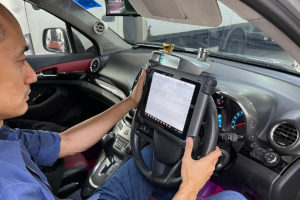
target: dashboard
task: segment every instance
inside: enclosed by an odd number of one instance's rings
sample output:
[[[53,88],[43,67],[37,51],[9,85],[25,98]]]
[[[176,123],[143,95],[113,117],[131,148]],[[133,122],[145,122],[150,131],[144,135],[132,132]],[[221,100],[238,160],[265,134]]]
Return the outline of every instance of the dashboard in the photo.
[[[290,181],[291,171],[300,173],[299,157],[300,153],[300,143],[299,139],[300,121],[300,81],[298,77],[269,69],[215,57],[210,57],[208,61],[211,67],[205,71],[216,77],[218,84],[213,98],[218,112],[219,140],[218,144],[225,144],[230,146],[228,162],[220,171],[222,177],[217,179],[224,188],[232,188],[233,185],[223,184],[229,180],[235,180],[239,188],[251,188],[259,197],[266,198],[283,190],[282,181]],[[141,70],[146,64],[151,54],[154,49],[138,48],[99,57],[99,68],[93,69],[92,76],[88,81],[108,91],[115,96],[114,104],[129,95],[136,82]],[[184,57],[192,60],[197,59],[197,55],[175,51],[175,55]],[[123,135],[129,144],[129,136]],[[283,187],[292,186],[291,181]],[[293,180],[300,177],[293,175]],[[130,126],[126,127],[127,134]]]

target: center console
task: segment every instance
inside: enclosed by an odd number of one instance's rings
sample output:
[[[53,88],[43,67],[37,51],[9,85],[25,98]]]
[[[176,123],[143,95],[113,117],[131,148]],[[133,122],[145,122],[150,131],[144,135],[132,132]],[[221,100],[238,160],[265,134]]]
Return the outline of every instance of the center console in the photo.
[[[126,116],[117,123],[111,132],[107,134],[103,137],[102,142],[104,147],[102,151],[101,151],[94,167],[85,183],[81,193],[82,198],[87,198],[91,196],[97,188],[104,184],[105,181],[125,162],[129,159],[131,153],[130,144],[130,135],[132,119],[135,111],[130,111]]]

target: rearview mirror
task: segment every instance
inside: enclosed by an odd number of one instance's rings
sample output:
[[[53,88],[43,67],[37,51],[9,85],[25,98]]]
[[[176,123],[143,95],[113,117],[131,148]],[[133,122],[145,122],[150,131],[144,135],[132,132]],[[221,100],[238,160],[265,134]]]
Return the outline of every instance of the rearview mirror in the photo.
[[[106,10],[106,15],[109,16],[139,16],[136,11],[132,6],[129,1],[130,0],[105,0]]]
[[[45,29],[43,32],[43,44],[45,49],[52,52],[59,53],[70,53],[70,49],[68,37],[65,29],[59,28],[48,28],[50,29]]]

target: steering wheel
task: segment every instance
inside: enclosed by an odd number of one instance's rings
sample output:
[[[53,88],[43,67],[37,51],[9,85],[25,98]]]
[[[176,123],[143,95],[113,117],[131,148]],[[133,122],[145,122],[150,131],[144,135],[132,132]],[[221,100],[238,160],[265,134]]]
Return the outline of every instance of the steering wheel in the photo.
[[[149,137],[149,134],[146,134],[139,131],[138,126],[142,125],[138,119],[139,111],[137,111],[133,119],[131,138],[131,145],[134,161],[141,172],[149,181],[158,186],[170,189],[179,187],[182,180],[180,175],[181,161],[184,151],[185,141],[179,139],[171,133],[167,132],[162,132],[157,129],[152,130],[153,134],[153,138]],[[213,98],[210,96],[208,105],[201,128],[199,135],[200,137],[200,157],[207,155],[210,152],[215,149],[218,137],[218,129],[217,110]],[[153,144],[153,148],[152,169],[149,169],[142,158],[140,144],[142,139],[148,141]]]

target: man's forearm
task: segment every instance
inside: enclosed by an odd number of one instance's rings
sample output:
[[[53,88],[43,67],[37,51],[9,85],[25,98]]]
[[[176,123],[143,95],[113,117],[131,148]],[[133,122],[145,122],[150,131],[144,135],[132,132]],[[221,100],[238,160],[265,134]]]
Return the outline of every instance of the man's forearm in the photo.
[[[61,136],[61,147],[59,157],[62,157],[86,150],[87,149],[96,143],[128,112],[135,107],[134,103],[129,97],[121,102],[115,105],[106,111],[87,120],[71,128],[60,134]]]

